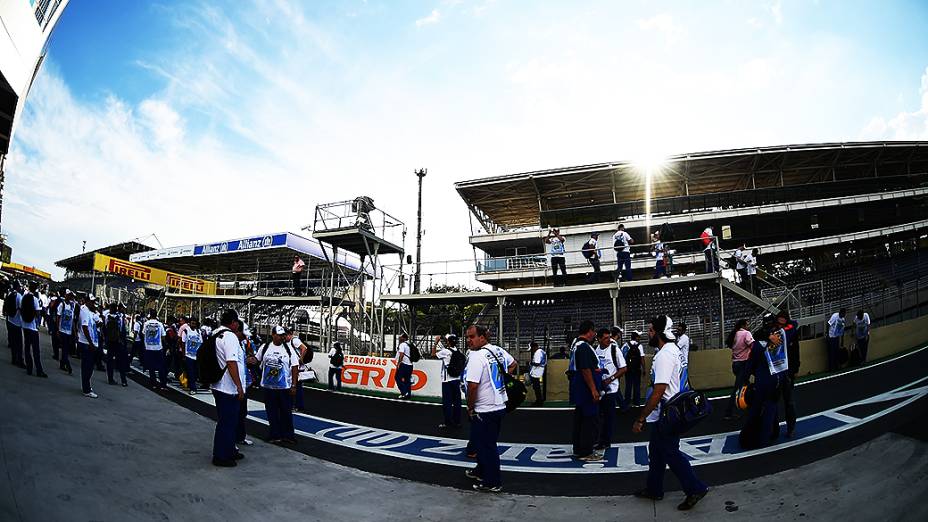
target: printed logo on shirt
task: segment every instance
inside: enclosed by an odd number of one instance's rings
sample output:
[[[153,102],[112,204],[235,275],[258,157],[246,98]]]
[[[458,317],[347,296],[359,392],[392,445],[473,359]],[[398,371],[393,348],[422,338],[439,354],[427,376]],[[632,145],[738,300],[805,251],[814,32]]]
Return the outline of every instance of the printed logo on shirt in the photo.
[[[161,334],[160,329],[158,324],[152,323],[145,326],[144,336],[145,338],[145,344],[152,346],[161,345]]]

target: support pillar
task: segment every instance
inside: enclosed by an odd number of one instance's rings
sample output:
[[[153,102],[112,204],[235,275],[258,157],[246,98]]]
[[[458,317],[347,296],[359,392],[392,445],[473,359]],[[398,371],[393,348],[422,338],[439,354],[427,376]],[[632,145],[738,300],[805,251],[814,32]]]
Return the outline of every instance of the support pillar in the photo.
[[[610,297],[612,301],[612,325],[615,326],[619,324],[618,317],[618,300],[619,292],[618,288],[614,289],[609,290]]]
[[[720,309],[720,321],[719,342],[720,340],[719,348],[723,348],[725,344],[724,340],[725,336],[725,317],[724,300],[723,287],[721,282],[721,278],[719,278],[719,283]]]
[[[506,297],[497,297],[498,313],[498,335],[499,345],[503,348],[503,337],[504,333],[503,322],[503,308],[506,301]]]

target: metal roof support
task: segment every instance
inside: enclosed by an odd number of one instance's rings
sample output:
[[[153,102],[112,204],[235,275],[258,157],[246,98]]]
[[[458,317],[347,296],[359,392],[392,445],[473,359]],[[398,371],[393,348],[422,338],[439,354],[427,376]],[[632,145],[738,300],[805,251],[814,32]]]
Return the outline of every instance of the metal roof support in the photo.
[[[503,347],[503,308],[506,301],[506,297],[500,295],[497,299],[497,305],[499,310],[498,315],[498,326],[497,330],[498,340],[501,347]]]

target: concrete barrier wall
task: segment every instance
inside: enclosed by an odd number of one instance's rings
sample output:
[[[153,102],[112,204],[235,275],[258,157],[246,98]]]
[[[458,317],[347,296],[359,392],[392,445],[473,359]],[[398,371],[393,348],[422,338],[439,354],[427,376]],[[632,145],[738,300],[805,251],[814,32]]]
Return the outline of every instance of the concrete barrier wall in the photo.
[[[928,342],[928,315],[895,324],[872,329],[868,355],[869,361],[893,355]],[[731,353],[729,349],[695,351],[690,353],[689,362],[689,373],[691,382],[696,389],[707,390],[730,387],[734,385],[734,377],[731,371]],[[821,337],[800,342],[801,362],[799,375],[807,375],[827,371],[826,341]],[[547,399],[553,401],[566,401],[568,397],[568,385],[565,373],[568,364],[568,360],[549,360],[547,371]],[[843,340],[844,346],[849,347],[855,342],[852,328],[848,328]],[[646,356],[644,360],[646,371],[649,376],[651,356]],[[644,398],[648,379],[642,378],[642,398]],[[528,401],[535,400],[530,386]],[[624,394],[624,378],[621,388]]]

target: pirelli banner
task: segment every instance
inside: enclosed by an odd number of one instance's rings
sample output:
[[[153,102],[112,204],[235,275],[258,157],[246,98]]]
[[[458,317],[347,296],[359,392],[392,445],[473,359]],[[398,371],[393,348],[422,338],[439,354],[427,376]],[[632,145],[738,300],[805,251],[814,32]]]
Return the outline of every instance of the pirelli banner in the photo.
[[[94,257],[94,270],[99,272],[112,273],[162,286],[183,292],[205,295],[212,295],[216,293],[216,283],[158,269],[96,253]]]

